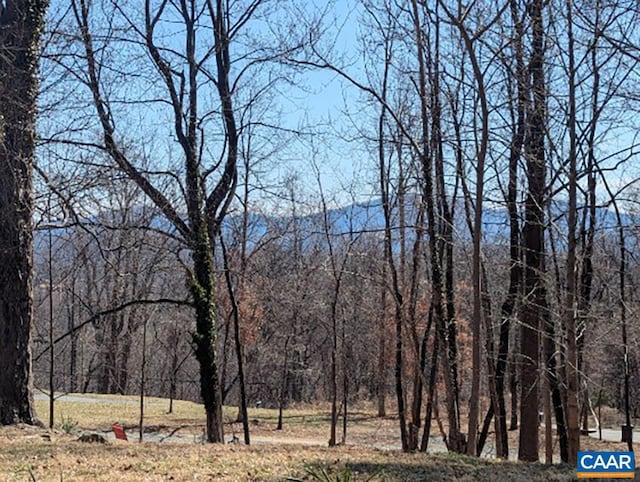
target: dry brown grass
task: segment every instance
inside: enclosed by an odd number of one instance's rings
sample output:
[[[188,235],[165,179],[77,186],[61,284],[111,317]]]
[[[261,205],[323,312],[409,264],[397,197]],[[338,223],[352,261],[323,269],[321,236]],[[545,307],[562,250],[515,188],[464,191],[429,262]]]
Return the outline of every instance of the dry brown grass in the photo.
[[[78,395],[77,397],[104,400],[104,403],[69,402],[62,400],[57,400],[55,404],[55,425],[60,425],[64,419],[76,420],[83,429],[92,430],[99,430],[110,427],[113,423],[118,422],[127,427],[137,426],[139,422],[139,398],[134,396],[125,396],[92,394],[85,397]],[[174,401],[174,410],[172,414],[168,414],[168,400],[151,397],[145,397],[145,420],[147,425],[179,426],[185,424],[199,424],[203,417],[203,410],[201,406],[192,402],[182,401]],[[36,410],[45,419],[48,413],[48,401],[42,400],[36,400]],[[112,403],[113,399],[118,399],[118,403]],[[232,412],[225,412],[226,417]]]
[[[348,464],[364,479],[365,475],[379,474],[375,480],[418,481],[429,480],[485,480],[500,481],[523,480],[572,480],[573,470],[559,467],[545,468],[540,465],[522,465],[446,455],[405,454],[395,451],[383,451],[347,446],[331,449],[319,447],[281,446],[258,445],[249,447],[228,445],[174,444],[120,442],[103,445],[78,442],[74,436],[55,433],[50,441],[42,437],[45,431],[30,427],[24,428],[5,428],[0,430],[0,479],[5,480],[30,480],[53,481],[115,481],[207,480],[224,481],[277,481],[292,477],[304,477],[306,466],[323,466],[332,474],[339,473]]]
[[[521,464],[445,454],[405,454],[396,450],[376,450],[373,445],[397,444],[397,422],[390,418],[378,419],[368,407],[358,407],[349,428],[349,442],[355,444],[330,449],[325,446],[328,435],[328,420],[326,407],[299,408],[286,411],[285,430],[275,431],[277,411],[264,409],[251,409],[252,435],[257,443],[249,447],[241,445],[210,445],[186,441],[182,443],[132,442],[112,442],[105,444],[90,444],[76,441],[80,432],[107,430],[115,420],[123,424],[131,431],[138,424],[137,397],[121,397],[126,403],[98,403],[58,402],[56,406],[57,417],[78,421],[78,431],[70,434],[33,427],[0,427],[0,480],[77,481],[157,481],[164,480],[277,481],[295,477],[311,480],[305,472],[305,467],[324,467],[333,477],[349,465],[358,475],[354,480],[365,480],[369,476],[377,474],[373,480],[390,481],[456,480],[525,481],[574,480],[575,468],[564,466],[546,467],[540,464]],[[193,436],[202,433],[204,415],[201,406],[188,402],[175,402],[173,414],[167,414],[168,401],[149,398],[145,406],[147,424],[166,434],[179,427],[179,433]],[[584,441],[589,448],[616,450],[620,445],[602,445],[596,440]],[[228,408],[224,414],[228,421],[235,419],[236,409]],[[38,403],[39,414],[47,414],[46,401]],[[241,426],[235,423],[234,432],[241,437]],[[227,439],[231,433],[230,424],[227,428]]]

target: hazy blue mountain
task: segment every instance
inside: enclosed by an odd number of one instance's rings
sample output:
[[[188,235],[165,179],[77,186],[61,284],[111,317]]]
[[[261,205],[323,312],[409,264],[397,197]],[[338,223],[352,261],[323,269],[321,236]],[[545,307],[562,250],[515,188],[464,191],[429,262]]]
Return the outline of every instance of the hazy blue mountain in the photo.
[[[326,236],[324,232],[324,216],[322,212],[316,212],[300,216],[295,219],[291,216],[277,216],[256,212],[250,212],[248,218],[248,242],[250,250],[270,238],[278,239],[280,244],[293,243],[296,228],[304,249],[323,249],[326,245]],[[327,213],[327,222],[332,239],[347,239],[351,236],[365,236],[382,238],[385,225],[381,199],[374,199],[367,202],[351,204],[337,208],[329,209]],[[509,242],[509,221],[506,206],[495,203],[486,203],[484,207],[483,220],[483,240],[485,244],[502,245]],[[563,235],[567,228],[567,203],[563,201],[554,201],[551,208],[548,231],[553,232],[557,249],[562,249],[565,241]],[[454,208],[454,240],[461,243],[471,242],[471,237],[465,215],[463,202],[457,202]],[[239,243],[242,221],[242,215],[231,214],[225,220],[222,231],[230,246]],[[616,235],[617,220],[614,211],[600,206],[597,210],[597,228],[599,233],[606,232]],[[48,248],[48,232],[45,228],[35,232],[35,248],[36,262],[41,262],[46,259]],[[404,222],[411,227],[416,219],[418,198],[407,196]],[[54,228],[52,232],[53,251],[60,253],[59,247],[63,240],[67,240],[71,228]],[[174,231],[163,216],[153,216],[151,222],[154,228],[161,230]],[[622,223],[627,226],[635,225],[636,219],[627,213],[622,213]],[[396,205],[392,213],[394,226],[399,226],[399,213]],[[583,208],[579,208],[578,219],[578,229],[585,213]],[[524,206],[520,206],[520,215],[524,217]],[[110,220],[118,216],[108,216]],[[410,232],[409,241],[413,240]]]

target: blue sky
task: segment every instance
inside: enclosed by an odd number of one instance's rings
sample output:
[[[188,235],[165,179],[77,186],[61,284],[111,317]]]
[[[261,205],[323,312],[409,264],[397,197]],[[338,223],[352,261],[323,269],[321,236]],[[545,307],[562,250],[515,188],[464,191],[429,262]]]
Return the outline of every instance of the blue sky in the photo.
[[[372,145],[357,138],[358,129],[374,137],[376,127],[371,115],[376,113],[364,106],[364,95],[331,72],[309,69],[300,74],[295,85],[280,83],[272,101],[279,112],[268,120],[290,130],[301,129],[314,134],[287,137],[284,145],[274,152],[263,175],[268,178],[267,183],[275,189],[282,179],[295,173],[310,194],[318,191],[314,168],[320,171],[324,191],[331,205],[347,204],[355,200],[364,201],[376,195],[376,155],[368,150]],[[358,37],[359,21],[363,11],[358,0],[339,0],[330,3],[308,0],[302,5],[308,10],[300,15],[323,11],[328,35],[322,42],[333,44],[332,61],[347,68],[350,75],[366,84]],[[154,159],[163,168],[179,160],[180,153],[172,129],[172,113],[161,104],[133,107],[125,103],[118,115],[117,126],[124,135],[139,129],[137,148],[149,159]],[[151,97],[164,95],[156,75],[154,84],[144,77],[128,77],[124,83],[115,72],[107,72],[115,80],[105,83],[120,95],[139,100],[141,92]],[[634,142],[634,130],[623,132],[623,127],[614,124],[599,147],[601,155]],[[612,186],[620,186],[638,176],[639,163],[633,160],[622,169],[609,175]],[[65,84],[59,84],[57,95],[64,98],[74,107],[88,101],[87,88],[70,89]],[[148,65],[149,61],[144,52],[123,65],[135,75],[138,63]],[[43,119],[41,123],[51,123],[62,129],[72,118],[61,116],[55,119]],[[619,122],[635,127],[634,113],[618,115]],[[267,17],[276,5],[287,6],[290,2],[274,2],[263,5]],[[277,136],[266,128],[263,133],[268,148],[269,136]],[[219,145],[213,143],[210,158],[215,159]],[[83,112],[70,110],[71,115],[82,121]],[[273,32],[264,31],[263,41],[273,38]],[[264,26],[259,21],[253,27],[258,34]],[[555,124],[560,125],[565,121],[556,112]],[[74,134],[91,138],[87,131],[79,130]],[[212,122],[211,137],[215,135],[217,125]],[[52,6],[62,4],[61,0],[53,0]],[[473,162],[473,155],[468,153],[469,162]],[[262,199],[256,198],[255,202],[261,205]],[[209,105],[215,108],[215,98]],[[469,181],[473,189],[473,177]],[[102,27],[98,21],[96,28]]]

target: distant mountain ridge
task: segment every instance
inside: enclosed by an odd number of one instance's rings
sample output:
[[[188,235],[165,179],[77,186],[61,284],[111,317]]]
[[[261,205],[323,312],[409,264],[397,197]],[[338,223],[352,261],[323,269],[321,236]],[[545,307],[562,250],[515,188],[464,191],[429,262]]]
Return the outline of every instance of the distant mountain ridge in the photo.
[[[363,203],[353,203],[343,207],[328,209],[327,214],[330,234],[334,236],[347,236],[351,233],[368,233],[383,232],[385,224],[382,203],[379,198]],[[484,205],[483,212],[483,242],[487,244],[501,244],[509,241],[509,216],[507,208],[496,203]],[[295,221],[289,216],[272,217],[264,214],[250,213],[249,222],[254,235],[262,236],[267,234],[268,229],[280,229],[284,236]],[[547,217],[547,232],[553,231],[555,238],[562,238],[567,229],[567,218],[568,206],[565,201],[556,201],[552,203],[550,216]],[[322,212],[315,212],[298,217],[298,230],[307,235],[324,233],[324,216]],[[454,215],[454,239],[461,241],[470,241],[471,237],[462,201],[455,204]],[[596,210],[596,228],[598,232],[616,229],[618,224],[615,214],[612,210],[599,206]],[[417,212],[417,204],[410,198],[405,207],[405,224],[410,227],[415,223]],[[225,222],[224,229],[228,236],[238,226],[239,216],[230,216]],[[621,213],[622,224],[626,226],[636,226],[637,222],[634,217],[627,213]],[[392,226],[399,228],[399,213],[396,205],[392,212]],[[578,209],[578,232],[587,208],[581,205]],[[519,211],[521,228],[524,216],[524,205],[519,205]],[[561,246],[563,239],[557,239]]]
[[[324,212],[317,211],[299,216],[295,219],[291,216],[250,212],[248,216],[248,243],[250,249],[258,245],[265,236],[272,236],[292,239],[294,230],[296,225],[304,247],[326,245],[326,236],[324,232]],[[382,203],[379,198],[364,202],[359,202],[327,210],[327,220],[330,236],[343,237],[365,233],[369,236],[383,237],[385,224]],[[496,203],[488,203],[484,205],[483,220],[483,244],[502,245],[509,242],[509,218],[507,208]],[[553,231],[558,248],[562,249],[567,226],[567,203],[563,201],[555,201],[552,205],[547,231]],[[465,216],[464,203],[460,201],[455,204],[454,215],[454,239],[458,242],[471,242],[471,236]],[[616,214],[612,210],[598,206],[596,213],[598,232],[611,231],[617,228]],[[234,213],[228,216],[223,223],[223,235],[233,243],[238,241],[243,216]],[[48,229],[38,229],[35,234],[35,253],[37,259],[43,259],[48,248]],[[405,222],[408,227],[412,226],[416,219],[419,200],[417,196],[407,196],[405,206]],[[155,228],[172,231],[170,224],[160,215],[155,215],[151,222]],[[68,233],[69,228],[52,228],[53,247],[57,244],[57,239]],[[636,226],[637,222],[634,216],[627,213],[620,213],[624,226]],[[395,233],[400,224],[398,206],[394,205],[392,212],[392,222]],[[578,231],[584,212],[584,207],[579,207],[578,220]],[[521,226],[525,207],[520,205]],[[408,240],[412,239],[413,230],[409,229]],[[117,216],[107,216],[113,220]],[[630,240],[634,233],[629,233]]]

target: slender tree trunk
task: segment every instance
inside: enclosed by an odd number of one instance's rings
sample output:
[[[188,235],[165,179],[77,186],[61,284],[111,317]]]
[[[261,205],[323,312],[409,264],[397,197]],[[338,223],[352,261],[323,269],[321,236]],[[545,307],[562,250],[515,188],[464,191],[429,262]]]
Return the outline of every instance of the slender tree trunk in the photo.
[[[240,332],[240,313],[231,277],[226,247],[222,236],[219,237],[223,260],[225,277],[229,296],[231,301],[233,322],[234,338],[234,343],[238,367],[238,376],[240,392],[240,410],[243,428],[244,441],[246,445],[250,445],[250,437],[246,390],[244,367],[243,353]]]
[[[343,347],[342,358],[342,405],[343,409],[342,414],[342,438],[341,443],[346,445],[347,435],[348,413],[349,408],[348,404],[349,386],[349,380],[346,367],[348,366],[348,358],[346,344],[345,322],[343,318],[342,327],[341,342]]]
[[[540,332],[545,296],[543,272],[545,251],[544,244],[545,223],[544,200],[546,185],[545,143],[546,127],[546,97],[544,71],[544,33],[543,16],[544,0],[535,0],[528,6],[532,25],[532,48],[530,66],[532,85],[533,102],[527,125],[528,132],[526,150],[528,191],[525,206],[525,223],[523,231],[523,247],[525,254],[525,272],[524,276],[525,300],[522,312],[520,361],[521,365],[521,394],[519,448],[518,458],[522,461],[537,461],[539,444],[538,424],[539,402],[539,364]]]
[[[460,430],[459,403],[458,397],[456,333],[455,320],[450,316],[452,307],[449,305],[445,316],[445,285],[448,280],[443,272],[444,253],[446,249],[439,249],[437,239],[435,194],[433,178],[433,144],[437,150],[441,148],[440,142],[430,143],[428,106],[429,102],[426,83],[425,52],[420,13],[417,0],[412,0],[413,21],[419,71],[419,85],[422,133],[420,158],[422,170],[422,186],[426,207],[430,260],[431,264],[432,298],[437,331],[443,345],[442,358],[442,367],[447,395],[447,407],[449,426],[448,445],[449,451],[464,452],[465,442]],[[432,111],[434,130],[439,132],[439,110],[435,107]],[[437,58],[439,46],[437,27],[436,25],[435,65],[439,62]],[[451,301],[452,291],[447,290],[447,301]],[[436,80],[439,75],[437,71],[433,76]],[[431,87],[437,92],[438,84]]]
[[[137,315],[132,314],[129,320],[129,325],[124,335],[120,335],[122,341],[118,355],[115,385],[118,393],[123,395],[127,393],[127,389],[129,370],[128,371],[130,354],[131,353],[132,335],[129,330],[134,328],[135,324],[132,318]]]
[[[507,445],[502,442],[507,438],[506,423],[502,424],[497,415],[500,413],[500,398],[498,395],[498,386],[496,376],[496,353],[494,341],[494,331],[491,323],[492,315],[490,300],[486,288],[488,284],[486,272],[486,268],[483,261],[482,266],[482,286],[484,287],[482,292],[483,322],[485,333],[485,344],[488,378],[488,385],[490,397],[490,405],[477,441],[475,455],[479,456],[482,454],[491,423],[494,418],[495,437],[496,443],[496,456],[500,458],[506,458]],[[504,398],[502,398],[502,409],[504,412]]]
[[[414,353],[419,354],[415,369],[413,385],[411,408],[411,418],[408,443],[408,450],[413,451],[418,450],[420,445],[420,431],[422,419],[422,404],[423,398],[424,372],[427,356],[427,342],[431,326],[429,323],[420,340],[417,331],[417,323],[418,315],[417,308],[420,277],[419,279],[420,259],[423,254],[422,243],[424,232],[424,203],[420,199],[415,222],[415,236],[412,248],[412,253],[410,279],[410,289],[407,316],[410,326],[410,332],[414,349]],[[432,323],[432,316],[428,322]]]
[[[553,318],[550,313],[545,294],[545,302],[543,306],[544,340],[543,346],[545,374],[549,382],[549,387],[553,409],[555,416],[561,459],[565,464],[568,460],[568,439],[566,423],[565,404],[562,395],[557,366],[557,358],[556,331]]]
[[[584,353],[585,337],[591,304],[593,277],[593,251],[596,223],[596,177],[595,172],[596,160],[595,156],[596,142],[601,108],[599,104],[600,88],[600,68],[598,56],[598,42],[601,34],[600,27],[600,6],[596,4],[594,23],[594,36],[590,49],[590,62],[593,75],[593,84],[591,96],[591,119],[587,142],[588,152],[586,171],[587,171],[587,191],[585,195],[587,210],[583,219],[581,237],[582,241],[581,264],[579,287],[577,339],[578,361],[578,369],[585,373]],[[588,387],[585,379],[582,397],[584,405],[589,403]],[[588,413],[585,409],[585,422],[583,429],[587,429]]]
[[[140,392],[139,407],[139,442],[143,442],[144,424],[144,416],[145,386],[146,381],[145,376],[147,360],[146,356],[147,334],[147,319],[145,318],[143,325],[142,350],[142,355],[140,369],[140,384],[139,388]]]
[[[488,108],[484,80],[484,75],[476,55],[472,39],[462,21],[449,12],[445,3],[440,3],[452,22],[457,26],[470,59],[477,88],[477,92],[480,103],[481,129],[480,145],[477,153],[475,207],[472,231],[473,246],[472,269],[473,297],[473,314],[471,322],[472,342],[472,358],[471,391],[469,403],[468,437],[467,454],[475,456],[477,448],[477,436],[479,412],[481,361],[481,341],[480,337],[482,322],[482,294],[483,290],[481,268],[482,264],[481,255],[484,177],[484,166],[488,146],[489,130]],[[441,196],[446,203],[446,197],[443,188]],[[446,221],[452,226],[452,217]],[[444,179],[443,174],[439,173],[439,178]],[[439,88],[436,82],[434,90]],[[445,203],[445,212],[449,211]],[[434,136],[439,136],[439,130]]]
[[[291,337],[292,336],[288,336],[285,340],[284,347],[284,357],[282,369],[280,391],[279,395],[278,410],[278,420],[276,430],[283,430],[283,412],[287,397],[288,377],[289,370],[288,366],[289,352],[288,348]]]
[[[425,418],[423,434],[420,447],[420,452],[426,452],[428,448],[428,444],[430,436],[431,422],[434,409],[434,400],[436,393],[436,385],[438,369],[439,345],[439,338],[434,331],[431,357],[429,366],[428,391],[427,397]],[[430,306],[427,329],[425,330],[424,341],[425,347],[427,342],[428,334],[431,330],[433,323],[433,310]]]
[[[386,286],[387,270],[386,256],[383,252],[382,270],[380,292],[380,311],[378,327],[377,380],[377,416],[382,417],[386,416],[386,392],[387,388],[386,379],[386,326],[387,300],[387,284]],[[386,254],[386,247],[384,251]]]
[[[328,443],[329,447],[334,447],[338,441],[336,437],[338,418],[338,396],[337,363],[337,332],[336,321],[337,314],[336,310],[337,304],[337,300],[332,301],[332,344],[330,358],[330,370],[331,402],[331,414],[330,437]]]
[[[550,386],[548,373],[544,372],[542,389],[543,403],[543,413],[545,429],[545,434],[544,438],[545,442],[545,464],[550,465],[553,463],[553,439],[551,422],[552,418]]]
[[[517,368],[515,360],[512,358],[509,362],[509,380],[510,402],[510,417],[509,430],[512,431],[517,430],[519,425],[518,412],[518,383]]]
[[[622,433],[623,437],[622,441],[627,443],[627,450],[633,453],[633,432],[631,428],[630,387],[630,377],[629,348],[627,317],[626,281],[627,271],[627,261],[626,257],[627,249],[624,227],[618,204],[613,194],[607,185],[607,189],[612,197],[612,202],[616,215],[618,235],[618,244],[620,255],[620,260],[618,273],[619,283],[619,297],[620,315],[623,357],[623,394],[625,418],[625,426]]]
[[[48,271],[49,285],[48,289],[49,319],[49,328],[48,332],[49,338],[49,422],[49,428],[53,430],[54,424],[55,400],[55,380],[54,376],[55,362],[54,326],[54,305],[53,301],[54,287],[53,273],[52,246],[52,231],[51,220],[50,203],[48,203],[48,210],[50,226],[48,228]]]
[[[344,272],[344,259],[341,267],[338,269],[330,231],[329,214],[325,198],[322,190],[322,186],[319,173],[317,175],[323,211],[323,227],[324,235],[328,248],[329,260],[334,281],[330,310],[331,343],[330,362],[331,411],[330,437],[328,443],[329,447],[334,447],[337,443],[338,405],[338,335],[338,304],[340,299],[342,276]]]
[[[378,122],[378,160],[379,178],[385,226],[384,231],[384,261],[390,272],[394,305],[395,339],[395,360],[394,377],[402,447],[405,452],[408,448],[408,438],[406,422],[406,413],[404,389],[402,373],[403,367],[403,348],[402,315],[404,300],[399,284],[398,273],[394,262],[391,242],[392,234],[391,206],[389,196],[389,188],[388,169],[386,164],[384,144],[384,132],[386,107],[382,107]],[[386,46],[385,73],[383,81],[383,99],[386,103],[387,77],[391,53],[387,44]]]
[[[170,398],[168,412],[169,414],[173,413],[173,403],[176,396],[177,382],[178,360],[178,338],[176,335],[174,342],[173,351],[171,361],[171,370],[170,377],[169,396]]]
[[[75,275],[73,275],[71,289],[70,303],[68,315],[68,331],[72,333],[70,343],[69,375],[69,391],[74,394],[77,390],[78,374],[77,376],[78,344],[78,335],[75,329],[76,303],[76,295],[75,291],[77,279]]]
[[[515,0],[510,0],[511,17],[515,25],[514,46],[516,61],[516,121],[513,131],[510,148],[507,202],[509,217],[510,255],[509,280],[508,292],[501,307],[498,349],[495,373],[497,396],[496,429],[496,447],[498,456],[508,458],[509,454],[507,427],[507,418],[504,392],[508,361],[509,345],[510,321],[515,312],[521,285],[522,271],[520,249],[520,229],[517,204],[517,191],[518,165],[520,161],[525,132],[525,115],[528,104],[528,85],[524,63],[522,40],[524,36],[522,24]],[[511,390],[512,396],[512,431],[517,425],[517,415],[515,387]],[[514,369],[511,386],[515,385],[515,371]]]
[[[476,447],[476,452],[472,455],[481,456],[488,434],[490,428],[491,422],[494,417],[494,411],[495,403],[490,403],[490,404],[483,422],[482,427],[478,436],[478,441]],[[496,439],[498,439],[498,434],[496,434]]]
[[[620,267],[619,272],[621,319],[622,342],[623,348],[624,378],[624,398],[625,420],[625,429],[624,440],[627,444],[628,451],[633,452],[633,432],[631,428],[630,391],[629,347],[627,329],[626,296],[625,280],[626,276],[626,250],[624,230],[618,209],[616,208],[616,214],[618,218],[620,241]]]
[[[567,408],[566,412],[568,437],[568,463],[575,465],[577,461],[577,455],[580,448],[579,407],[578,405],[579,383],[578,362],[576,340],[576,314],[575,310],[576,294],[576,235],[577,213],[577,186],[576,159],[577,155],[576,132],[575,66],[572,9],[572,0],[566,0],[567,13],[569,72],[569,115],[568,124],[570,140],[569,157],[569,199],[567,228],[568,243],[566,269],[566,293],[564,309],[564,315],[567,349],[567,362],[566,366],[567,378]]]

